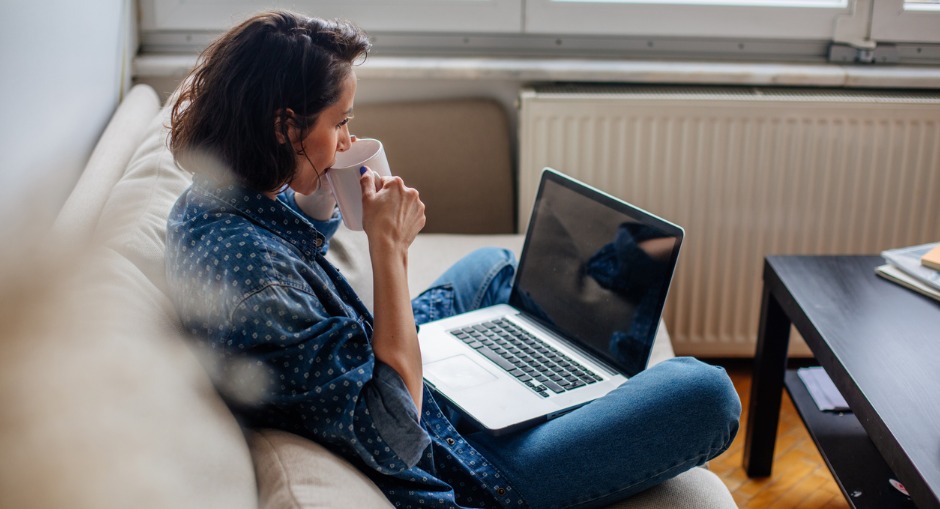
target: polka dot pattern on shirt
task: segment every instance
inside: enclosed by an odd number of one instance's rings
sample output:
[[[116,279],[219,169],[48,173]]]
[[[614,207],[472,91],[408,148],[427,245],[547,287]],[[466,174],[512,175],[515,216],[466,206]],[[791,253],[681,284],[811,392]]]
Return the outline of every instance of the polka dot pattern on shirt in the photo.
[[[339,223],[338,214],[327,221],[313,221],[297,208],[290,190],[275,199],[231,185],[220,186],[197,174],[193,185],[176,203],[167,222],[167,274],[175,304],[188,331],[208,344],[216,362],[212,375],[220,391],[251,424],[279,428],[313,439],[356,465],[377,484],[396,508],[526,507],[524,502],[499,471],[465,441],[447,419],[425,387],[420,425],[407,388],[393,370],[377,362],[371,348],[372,316],[339,272],[323,256]]]

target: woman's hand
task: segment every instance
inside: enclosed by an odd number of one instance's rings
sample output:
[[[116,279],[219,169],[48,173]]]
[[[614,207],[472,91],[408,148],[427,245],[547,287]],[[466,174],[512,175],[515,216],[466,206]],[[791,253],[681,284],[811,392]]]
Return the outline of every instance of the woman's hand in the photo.
[[[365,171],[360,178],[360,184],[362,188],[363,212],[363,228],[371,242],[379,243],[383,249],[401,250],[405,253],[426,222],[425,207],[419,196],[418,191],[405,185],[401,178],[396,176],[382,177],[364,166]]]

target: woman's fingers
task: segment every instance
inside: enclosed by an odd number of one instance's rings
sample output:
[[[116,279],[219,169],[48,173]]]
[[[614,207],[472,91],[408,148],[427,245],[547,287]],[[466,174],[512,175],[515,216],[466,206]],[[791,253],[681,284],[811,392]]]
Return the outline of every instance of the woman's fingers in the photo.
[[[375,177],[375,172],[369,170],[366,166],[360,167],[360,177],[359,181],[361,188],[363,199],[365,201],[372,198],[378,189],[378,184]]]
[[[387,235],[400,241],[409,244],[423,227],[426,221],[424,213],[425,207],[417,190],[406,186],[401,178],[396,176],[375,178],[373,175],[369,180],[375,180],[376,184],[374,193],[363,194],[364,226],[367,232],[373,231],[378,234]]]

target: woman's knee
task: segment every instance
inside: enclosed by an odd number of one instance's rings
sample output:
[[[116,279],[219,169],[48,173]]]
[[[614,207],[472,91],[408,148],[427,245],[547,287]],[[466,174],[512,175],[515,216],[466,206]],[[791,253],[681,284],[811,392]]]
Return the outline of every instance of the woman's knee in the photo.
[[[731,381],[723,367],[708,364],[692,357],[677,357],[672,362],[683,365],[684,376],[691,381],[698,382],[694,384],[702,391],[702,396],[716,403],[727,402],[731,407],[739,408],[740,404],[737,394]]]
[[[449,286],[453,288],[455,300],[455,310],[460,313],[495,304],[507,302],[515,273],[516,261],[513,252],[503,248],[488,247],[478,249],[466,255],[434,282],[432,286]]]
[[[481,307],[508,302],[517,263],[513,252],[504,248],[488,247],[478,249],[469,256],[474,258],[475,264],[483,270],[484,279],[474,307]]]
[[[514,270],[516,266],[516,261],[514,253],[508,249],[495,247],[481,247],[468,254],[466,258],[476,265],[483,267],[489,267],[490,270],[499,271],[509,268]]]
[[[689,416],[692,422],[703,429],[712,430],[715,434],[712,438],[715,455],[728,447],[738,431],[742,407],[739,397],[729,377],[722,367],[707,364],[690,357],[680,357],[660,364],[672,372],[666,375],[673,378],[682,393],[681,397],[684,401],[683,407],[689,410]]]
[[[740,418],[741,408],[741,403],[733,384],[726,372],[722,367],[707,364],[691,357],[678,357],[669,362],[679,367],[679,378],[685,381],[685,386],[692,392],[688,395],[694,400],[702,402],[706,406],[719,410],[735,419]]]

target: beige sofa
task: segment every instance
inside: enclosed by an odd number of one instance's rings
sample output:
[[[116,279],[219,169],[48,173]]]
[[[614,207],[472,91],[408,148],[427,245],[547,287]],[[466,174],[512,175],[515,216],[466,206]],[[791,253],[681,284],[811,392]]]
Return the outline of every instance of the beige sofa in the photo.
[[[140,86],[133,88],[119,107],[55,224],[53,235],[15,264],[7,263],[2,294],[3,338],[0,360],[0,452],[0,507],[139,508],[349,508],[390,507],[378,489],[354,468],[309,440],[277,430],[243,430],[210,384],[211,359],[179,329],[177,316],[166,294],[163,257],[166,214],[178,195],[189,185],[189,175],[175,167],[165,145],[167,119],[152,88]],[[469,201],[501,217],[481,221],[495,231],[512,228],[512,182],[508,144],[489,144],[484,157],[503,158],[504,163],[485,163],[500,175],[472,171],[452,173],[442,182],[439,175],[407,175],[428,197],[429,213],[441,216],[429,223],[437,231],[471,231],[481,222],[467,222],[467,191],[476,185],[497,183],[492,199],[503,203],[486,205],[487,196]],[[457,257],[480,245],[501,245],[518,251],[522,243],[519,235],[421,234],[411,250],[409,283],[416,293]],[[697,468],[621,504],[617,508],[723,508],[736,506],[722,482],[706,469]],[[365,123],[370,112],[378,119],[400,114],[401,104],[356,108],[366,133],[392,139],[389,128],[410,132],[398,123],[420,122],[443,115],[494,115],[485,101],[404,107],[409,114],[393,122]],[[363,235],[343,230],[335,238],[329,255],[369,302],[370,273]],[[388,143],[393,168],[436,167],[433,158],[406,163],[391,156],[409,142]],[[673,355],[664,327],[653,354],[655,363]]]

